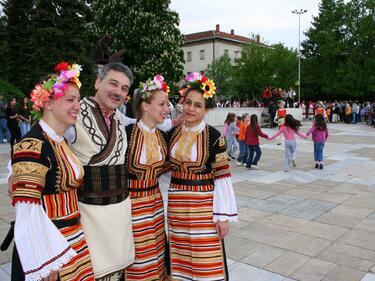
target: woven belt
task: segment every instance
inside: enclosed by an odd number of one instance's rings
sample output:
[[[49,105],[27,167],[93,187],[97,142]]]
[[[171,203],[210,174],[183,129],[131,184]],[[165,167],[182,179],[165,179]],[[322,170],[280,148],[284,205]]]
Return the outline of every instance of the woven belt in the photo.
[[[66,227],[72,226],[80,224],[80,219],[78,218],[73,218],[69,219],[53,220],[51,220],[55,226],[59,229]]]
[[[153,190],[157,188],[158,186],[159,185],[155,185],[145,188],[128,188],[128,191],[131,192],[141,192]]]
[[[105,191],[95,191],[97,192],[90,191],[78,190],[78,194],[80,197],[84,197],[94,199],[111,197],[115,197],[121,195],[126,195],[126,198],[128,193],[128,188],[121,188],[121,189]]]
[[[181,179],[171,177],[171,183],[174,184],[181,185],[198,186],[209,185],[213,185],[214,183],[213,179],[207,179],[197,180],[193,180]]]

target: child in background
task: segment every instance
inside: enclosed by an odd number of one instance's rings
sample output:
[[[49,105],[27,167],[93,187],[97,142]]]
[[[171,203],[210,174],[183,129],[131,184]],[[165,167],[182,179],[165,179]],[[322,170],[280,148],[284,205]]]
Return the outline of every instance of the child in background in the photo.
[[[231,116],[235,113],[228,113],[225,121],[224,124],[222,135],[226,143],[226,137],[229,123],[228,122],[229,118],[231,118]],[[227,147],[227,142],[226,145]]]
[[[250,168],[252,167],[255,169],[259,169],[257,165],[259,160],[260,160],[261,155],[261,151],[259,143],[259,136],[268,139],[268,135],[264,134],[261,129],[261,128],[258,123],[258,118],[256,114],[252,114],[250,118],[250,124],[246,129],[246,134],[245,141],[249,152],[249,156],[248,156],[246,168]],[[255,153],[255,158],[254,155],[254,151]]]
[[[279,130],[283,125],[284,127],[286,113],[286,109],[284,108],[285,106],[285,102],[282,100],[280,100],[276,103],[278,104],[278,108],[276,112],[275,121],[278,125]],[[277,145],[281,145],[281,137],[279,137],[278,140]]]
[[[228,125],[226,137],[227,147],[227,152],[229,157],[233,159],[235,159],[236,158],[232,155],[237,151],[238,148],[238,145],[236,139],[236,135],[239,131],[239,128],[237,128],[235,120],[236,117],[235,114],[231,114],[227,119],[227,123]]]
[[[306,135],[308,136],[312,133],[312,139],[314,143],[314,152],[315,168],[323,169],[323,151],[325,143],[328,137],[328,131],[324,116],[319,114],[315,116],[315,121],[313,125]]]
[[[248,126],[250,122],[249,114],[245,113],[242,118],[243,120],[240,125],[240,129],[238,138],[239,148],[239,155],[237,159],[237,165],[246,165],[248,156],[248,151],[245,140],[246,136],[246,129]]]
[[[237,116],[237,118],[236,125],[239,130],[241,125],[242,124],[243,118],[243,117],[244,116]],[[236,133],[236,139],[238,142],[239,133],[240,132]]]
[[[289,172],[290,170],[290,166],[292,162],[293,158],[293,155],[296,150],[296,139],[295,135],[297,135],[305,139],[307,138],[306,134],[299,132],[299,127],[302,126],[300,121],[294,119],[292,115],[288,114],[287,114],[285,118],[285,125],[280,128],[275,135],[269,138],[269,140],[272,140],[283,134],[285,138],[285,149],[284,168],[284,172]]]

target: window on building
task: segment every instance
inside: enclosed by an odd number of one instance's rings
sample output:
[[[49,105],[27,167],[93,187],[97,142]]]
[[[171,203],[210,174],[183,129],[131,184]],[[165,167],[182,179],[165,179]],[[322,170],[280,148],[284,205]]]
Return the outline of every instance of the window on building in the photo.
[[[205,50],[200,50],[200,60],[204,60],[205,58]]]
[[[187,53],[187,61],[191,61],[192,59],[192,53],[193,52],[189,51]]]
[[[235,51],[235,59],[238,59],[239,57],[240,52],[239,51]]]
[[[226,49],[224,50],[224,54],[229,55],[229,51],[230,50]]]

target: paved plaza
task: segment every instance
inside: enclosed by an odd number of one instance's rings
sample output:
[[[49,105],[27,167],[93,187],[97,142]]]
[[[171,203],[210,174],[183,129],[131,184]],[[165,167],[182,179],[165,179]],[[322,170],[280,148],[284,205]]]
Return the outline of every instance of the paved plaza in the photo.
[[[231,161],[234,187],[238,206],[240,221],[236,224],[232,224],[231,232],[225,240],[226,249],[231,281],[282,281],[293,280],[316,281],[320,280],[351,281],[375,281],[375,129],[363,125],[329,124],[330,136],[325,147],[325,170],[314,169],[313,156],[313,144],[311,140],[297,139],[297,167],[288,172],[283,172],[283,163],[284,147],[276,145],[276,141],[272,142],[262,140],[262,157],[259,164],[260,170],[249,170]],[[4,238],[8,230],[10,221],[14,220],[14,212],[7,194],[6,177],[6,165],[9,155],[9,145],[1,144],[0,149],[0,241]],[[0,281],[9,281],[11,250],[0,253]],[[305,122],[302,129],[305,133],[311,124]],[[265,129],[266,134],[272,134],[277,130]]]

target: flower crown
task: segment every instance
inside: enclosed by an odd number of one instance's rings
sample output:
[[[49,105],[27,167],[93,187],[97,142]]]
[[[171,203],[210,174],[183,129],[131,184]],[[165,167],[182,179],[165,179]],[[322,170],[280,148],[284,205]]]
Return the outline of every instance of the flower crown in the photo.
[[[64,96],[64,90],[66,90],[68,86],[68,81],[76,84],[79,89],[81,87],[81,83],[78,78],[82,69],[80,65],[76,64],[69,64],[66,62],[61,62],[54,67],[57,74],[53,74],[46,80],[39,84],[37,84],[31,93],[31,100],[33,103],[33,111],[34,115],[40,115],[41,108],[44,108],[46,102],[53,96],[56,101],[60,97]]]
[[[197,72],[192,72],[194,73],[191,73],[183,79],[188,83],[187,87],[189,88],[192,87],[196,87],[201,89],[202,91],[203,89],[203,95],[205,99],[208,99],[213,97],[216,93],[215,94],[216,88],[215,84],[212,79],[211,81],[205,76]]]
[[[158,90],[162,90],[168,93],[170,91],[169,87],[165,81],[163,76],[159,74],[155,75],[157,76],[154,76],[153,80],[149,79],[145,82],[140,82],[140,84],[139,89],[143,100],[146,100],[152,96],[152,91]]]

